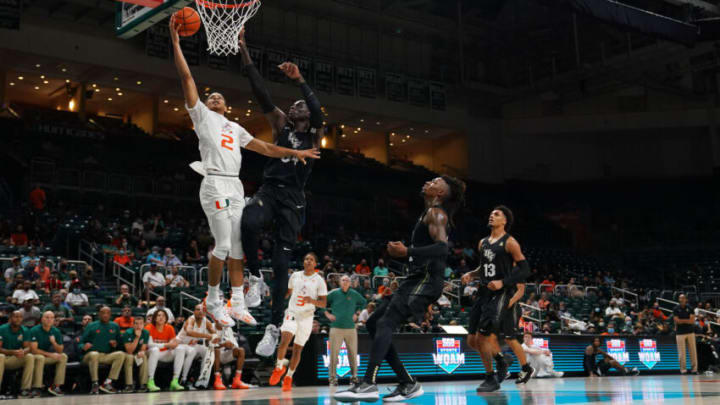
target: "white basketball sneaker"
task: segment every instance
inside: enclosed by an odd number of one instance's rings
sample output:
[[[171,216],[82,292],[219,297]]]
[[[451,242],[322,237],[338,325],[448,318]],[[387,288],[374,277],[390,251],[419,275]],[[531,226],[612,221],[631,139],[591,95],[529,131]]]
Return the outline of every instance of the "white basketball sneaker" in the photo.
[[[246,303],[248,308],[255,308],[261,305],[262,301],[260,290],[263,282],[263,278],[250,275],[249,278],[249,289],[245,297]]]
[[[207,312],[214,321],[217,322],[224,327],[229,327],[231,328],[235,326],[235,323],[228,313],[225,306],[221,300],[215,301],[206,300],[206,308]]]
[[[272,324],[268,324],[265,333],[263,337],[256,347],[255,353],[261,356],[265,357],[269,357],[273,355],[277,346],[278,342],[279,332],[278,328]]]
[[[246,307],[241,293],[238,298],[233,297],[228,301],[227,306],[227,311],[233,319],[238,320],[251,326],[256,326],[257,322],[253,316],[250,313]]]

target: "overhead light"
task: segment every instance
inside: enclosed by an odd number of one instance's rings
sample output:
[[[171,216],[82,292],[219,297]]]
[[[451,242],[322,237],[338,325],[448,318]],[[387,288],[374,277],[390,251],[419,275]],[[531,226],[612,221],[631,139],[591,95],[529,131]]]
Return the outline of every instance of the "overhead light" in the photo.
[[[45,76],[43,75],[40,76],[41,79],[45,79]]]
[[[341,137],[344,138],[346,137],[346,134],[342,134]]]
[[[122,92],[118,92],[117,94],[118,96],[122,96],[124,94]]]
[[[391,136],[395,136],[395,133],[393,132],[392,131]]]
[[[205,92],[209,92],[210,90],[210,88],[209,87],[205,87]]]
[[[22,76],[18,76],[18,80],[22,80],[25,78]]]
[[[42,66],[40,64],[36,64],[35,66],[36,68],[40,68]]]
[[[179,111],[179,108],[178,107],[174,107],[173,110],[175,111]]]
[[[237,117],[234,118],[236,122],[237,121],[240,119]]]
[[[322,125],[324,126],[327,125],[326,121],[323,121]]]
[[[93,83],[92,86],[94,88],[98,87],[97,86],[97,85]]]
[[[116,88],[115,91],[118,92],[120,91],[120,88]]]
[[[362,130],[361,129],[363,128],[359,127],[357,129],[358,132]]]
[[[406,138],[409,139],[410,137],[410,135],[406,135]]]
[[[169,102],[166,98],[164,101],[163,99],[163,103],[167,104]]]
[[[10,82],[9,84],[10,86],[14,86],[16,84],[14,82]]]
[[[206,92],[206,93],[203,94],[207,97],[208,95],[209,97],[209,93]]]
[[[359,132],[356,130],[354,130],[353,133],[356,134]]]
[[[110,97],[107,98],[108,101],[112,101],[112,98]]]
[[[410,131],[414,131],[414,127],[413,129],[411,126]]]
[[[406,141],[406,139],[403,139],[402,142],[405,143]]]
[[[344,123],[343,125],[342,123],[340,126],[341,129],[344,129],[345,127]]]
[[[68,79],[65,80],[66,83],[70,83],[70,80]]]
[[[95,92],[99,93],[100,91],[100,89],[95,89]]]
[[[327,145],[327,137],[323,137],[321,140],[321,147],[325,148]]]
[[[360,122],[363,123],[364,121],[364,119],[360,119]]]
[[[66,72],[68,70],[66,68],[62,68],[61,70],[62,72]]]
[[[252,104],[252,100],[248,100],[248,104]]]
[[[377,120],[376,125],[381,125],[381,123],[382,122],[378,121]]]
[[[228,109],[231,110],[232,110],[232,106],[228,106]]]
[[[429,134],[429,130],[426,129],[424,132],[427,134],[428,132]]]
[[[118,81],[120,79],[118,77],[114,77],[113,79],[114,81]]]
[[[74,111],[75,106],[75,102],[74,99],[71,99],[68,104],[68,108],[70,111]]]
[[[246,113],[245,116],[248,117],[252,114],[249,113]]]
[[[135,83],[138,85],[141,85],[142,83],[143,82],[139,80]]]
[[[44,79],[43,84],[47,84],[50,82],[46,80],[45,81]]]
[[[35,90],[39,90],[39,87],[37,86],[34,87]]]
[[[248,108],[247,113],[251,113],[252,111],[253,110],[249,109]]]
[[[392,143],[389,143],[389,146],[394,146],[394,143],[390,142]]]

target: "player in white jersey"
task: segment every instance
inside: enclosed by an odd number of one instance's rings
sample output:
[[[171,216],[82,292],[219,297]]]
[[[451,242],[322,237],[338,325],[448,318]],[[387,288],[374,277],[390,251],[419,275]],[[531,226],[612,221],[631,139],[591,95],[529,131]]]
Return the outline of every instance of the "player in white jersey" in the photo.
[[[281,328],[281,340],[277,353],[277,364],[270,378],[270,385],[276,385],[287,370],[282,386],[282,391],[290,391],[292,386],[292,377],[299,363],[302,350],[312,331],[313,317],[316,308],[325,308],[327,303],[327,286],[323,278],[317,273],[316,268],[318,259],[315,253],[310,252],[304,256],[304,272],[294,272],[288,281],[288,291],[286,295],[290,297]],[[294,345],[291,360],[289,361],[284,357],[294,335]]]
[[[189,348],[186,353],[181,380],[181,385],[190,388],[187,384],[188,375],[194,360],[198,356],[202,359],[205,355],[208,349],[206,345],[211,341],[218,343],[220,339],[211,321],[205,316],[202,304],[197,304],[194,309],[193,315],[187,319],[177,337],[182,344],[186,344]]]
[[[244,205],[244,192],[242,184],[238,177],[241,166],[240,148],[245,148],[269,157],[279,158],[293,157],[304,163],[306,158],[319,159],[319,149],[295,150],[281,147],[254,138],[241,126],[225,117],[227,109],[224,97],[218,92],[211,93],[204,104],[200,100],[195,83],[180,47],[178,30],[179,26],[172,16],[169,25],[174,53],[174,61],[180,77],[186,105],[198,137],[202,161],[200,165],[191,167],[204,176],[200,189],[200,201],[216,243],[209,264],[207,309],[210,316],[224,326],[234,327],[233,317],[251,325],[257,324],[245,306],[243,291],[244,272],[243,255],[240,232],[241,216]],[[224,263],[226,259],[233,293],[230,314],[225,310],[219,288]]]

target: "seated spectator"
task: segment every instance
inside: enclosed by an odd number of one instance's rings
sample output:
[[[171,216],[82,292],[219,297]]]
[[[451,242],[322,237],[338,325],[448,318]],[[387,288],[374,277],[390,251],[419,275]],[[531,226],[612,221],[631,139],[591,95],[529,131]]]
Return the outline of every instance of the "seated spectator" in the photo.
[[[619,335],[618,331],[616,330],[616,326],[614,322],[610,321],[607,326],[607,330],[605,332],[601,333],[601,335],[606,336],[615,336]]]
[[[31,328],[38,324],[42,316],[40,309],[30,300],[25,300],[22,305],[22,308],[18,311],[20,311],[23,317],[22,325],[27,328]]]
[[[536,376],[540,378],[545,377],[553,377],[558,378],[563,376],[563,372],[554,371],[554,365],[551,352],[546,349],[541,349],[535,346],[532,335],[531,333],[526,331],[523,336],[524,340],[522,347],[527,356],[527,360],[530,365],[536,372]]]
[[[11,245],[19,247],[24,247],[28,245],[28,237],[24,230],[22,225],[18,225],[15,232],[11,233],[10,240]]]
[[[541,295],[540,301],[539,299],[538,302],[538,307],[544,310],[546,310],[550,304],[550,302],[547,297],[547,293],[543,292]]]
[[[12,283],[16,274],[20,274],[23,270],[20,264],[20,257],[13,257],[11,262],[11,266],[5,269],[4,274],[5,283],[7,284]]]
[[[126,284],[122,284],[120,287],[120,294],[114,301],[116,306],[122,306],[120,307],[128,306],[133,307],[135,306],[140,307],[140,304],[138,298],[130,294],[129,286]]]
[[[150,249],[148,248],[147,243],[145,239],[141,239],[138,244],[138,245],[135,249],[134,255],[134,259],[141,262],[146,262],[147,258],[150,253]]]
[[[63,283],[60,279],[59,271],[52,271],[49,278],[44,282],[44,288],[45,294],[51,294],[56,291],[63,289]]]
[[[89,290],[89,291],[101,289],[95,282],[94,279],[94,272],[92,266],[87,266],[82,274],[83,274],[80,280],[81,285],[84,290]]]
[[[476,282],[471,282],[466,285],[463,290],[463,296],[466,297],[470,297],[478,291],[478,289],[476,285]]]
[[[72,285],[80,285],[81,283],[80,279],[78,278],[77,271],[73,270],[70,270],[68,274],[68,279],[65,281],[64,286],[65,289],[70,290]]]
[[[169,246],[165,250],[165,254],[163,258],[162,259],[162,265],[167,268],[171,267],[172,266],[182,266],[182,262],[174,255],[172,250]]]
[[[118,392],[113,386],[113,381],[118,379],[121,370],[125,362],[125,356],[123,351],[119,351],[120,347],[120,341],[119,326],[113,322],[110,321],[111,311],[109,307],[105,306],[99,310],[99,320],[88,324],[85,328],[80,341],[80,345],[84,354],[82,358],[82,363],[88,366],[91,382],[91,395],[98,395],[100,390],[106,393],[113,394]],[[104,364],[111,365],[111,369],[107,379],[100,386],[99,381],[99,372],[98,368],[99,364]]]
[[[189,263],[197,263],[203,261],[203,257],[200,253],[198,245],[196,239],[192,239],[186,252],[185,253],[185,261]]]
[[[366,259],[362,259],[360,263],[355,267],[355,273],[361,275],[370,275],[371,271],[367,263]]]
[[[39,297],[35,291],[31,289],[32,284],[29,280],[24,280],[22,285],[22,289],[17,289],[14,291],[10,302],[19,305],[23,305],[24,301],[29,300],[32,304],[39,303]]]
[[[152,315],[159,310],[164,310],[167,316],[167,322],[171,324],[175,322],[175,318],[171,310],[165,306],[166,301],[165,297],[161,296],[157,297],[155,306],[147,311],[146,318]]]
[[[89,306],[89,301],[87,295],[82,292],[79,285],[75,285],[70,289],[70,293],[66,297],[65,301],[70,307],[74,309],[80,307],[85,307]]]
[[[39,277],[39,273],[35,272],[35,270],[39,262],[39,257],[31,259],[24,265],[22,275],[23,273],[24,280],[29,281],[34,285],[37,284]]]
[[[27,255],[22,257],[21,259],[21,263],[20,263],[23,268],[27,267],[30,262],[34,262],[33,267],[35,266],[39,258],[38,258],[35,247],[31,247]]]
[[[611,299],[610,303],[608,307],[605,311],[605,317],[620,318],[625,318],[625,315],[622,311],[618,306],[617,302],[615,299]]]
[[[169,316],[166,309],[156,307],[156,311],[152,314],[152,322],[144,328],[149,331],[150,337],[148,355],[148,376],[149,378],[147,386],[150,392],[155,392],[161,390],[155,383],[155,374],[157,367],[159,361],[173,363],[173,368],[172,379],[169,387],[171,391],[177,391],[185,389],[179,383],[179,378],[181,374],[186,353],[188,346],[180,343],[176,336],[175,330],[169,323]]]
[[[128,329],[133,327],[134,322],[134,318],[132,315],[132,311],[130,306],[124,306],[121,311],[121,315],[115,318],[114,321],[120,328],[120,333],[124,333]]]
[[[538,307],[538,301],[537,296],[535,292],[531,292],[527,299],[526,304],[534,307]]]
[[[15,311],[10,315],[9,322],[0,327],[0,340],[4,357],[3,361],[5,370],[15,370],[21,368],[23,369],[20,389],[19,398],[30,398],[33,396],[31,392],[35,361],[33,356],[30,352],[30,344],[31,336],[29,330],[22,325],[22,315],[19,311]]]
[[[659,302],[655,301],[653,305],[653,308],[651,312],[654,319],[664,321],[668,319],[668,316],[663,313],[659,306]]]
[[[178,266],[174,265],[170,267],[171,273],[166,275],[166,285],[171,288],[188,288],[190,284],[189,283],[179,272]]]
[[[145,290],[145,295],[146,301],[150,301],[150,292],[155,290],[164,286],[166,281],[164,276],[158,271],[157,265],[151,263],[150,270],[143,275],[143,282]]]
[[[126,266],[131,263],[131,259],[130,258],[125,250],[121,248],[114,256],[113,258],[113,262],[121,265]]]
[[[553,293],[556,285],[553,274],[550,274],[546,279],[541,282],[541,287],[543,292]]]
[[[577,285],[576,284],[576,280],[573,276],[569,281],[567,287],[567,293],[569,297],[579,298],[580,297],[584,297],[585,294],[583,290]]]
[[[37,266],[33,270],[37,275],[37,279],[42,282],[41,285],[44,285],[45,281],[50,277],[51,272],[49,266],[47,266],[47,259],[44,257],[40,257]]]
[[[52,295],[51,303],[46,304],[42,309],[43,313],[49,311],[54,313],[55,326],[66,326],[73,323],[73,319],[71,311],[67,306],[63,305],[63,299],[61,293],[56,293]]]
[[[126,388],[123,392],[147,392],[148,372],[148,360],[147,355],[148,345],[150,338],[149,332],[145,328],[145,321],[143,317],[138,317],[134,319],[133,327],[125,331],[121,337],[125,354],[125,368]],[[142,360],[139,366],[139,386],[137,391],[133,390],[133,370],[135,365],[138,360]]]
[[[365,309],[362,310],[358,318],[358,324],[363,325],[365,325],[367,321],[370,316],[374,311],[376,307],[376,305],[374,302],[370,302]]]
[[[387,276],[387,275],[389,271],[387,267],[385,265],[384,261],[381,257],[373,270],[373,276]]]
[[[163,264],[163,259],[161,255],[160,254],[160,248],[157,246],[153,246],[152,251],[147,256],[146,263],[151,264],[159,265],[162,266]]]
[[[560,301],[558,304],[557,312],[558,316],[562,319],[562,317],[569,318],[573,316],[567,311],[564,301]]]
[[[583,366],[586,373],[590,376],[600,376],[607,375],[610,369],[614,368],[619,371],[622,375],[638,375],[639,373],[637,368],[628,369],[624,367],[611,356],[601,349],[601,345],[600,338],[595,337],[591,345],[587,346],[585,350],[584,361]],[[596,355],[602,355],[603,359],[600,363],[596,363]]]
[[[42,385],[44,369],[46,365],[55,365],[55,370],[53,384],[48,388],[48,392],[56,396],[62,396],[63,393],[60,387],[65,383],[66,367],[68,359],[68,355],[64,353],[63,337],[59,329],[54,326],[56,322],[53,311],[47,311],[42,316],[41,323],[30,330],[31,338],[30,348],[32,353],[35,357],[36,363],[35,374],[36,386]]]

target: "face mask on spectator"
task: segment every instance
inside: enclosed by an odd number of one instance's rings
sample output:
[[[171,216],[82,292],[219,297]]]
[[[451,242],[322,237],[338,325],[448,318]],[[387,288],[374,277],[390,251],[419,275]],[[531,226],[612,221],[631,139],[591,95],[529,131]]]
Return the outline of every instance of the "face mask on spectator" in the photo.
[[[608,333],[614,333],[614,328],[608,328]]]

